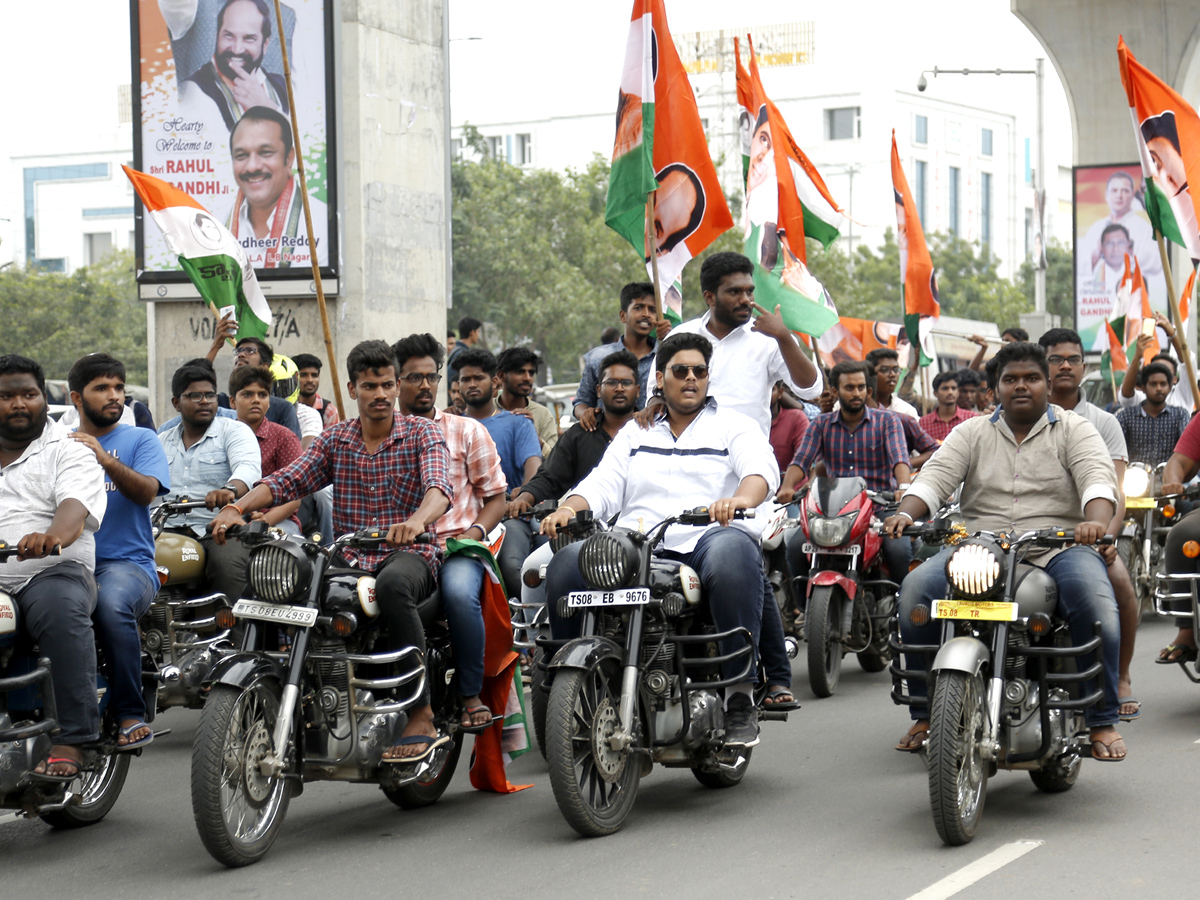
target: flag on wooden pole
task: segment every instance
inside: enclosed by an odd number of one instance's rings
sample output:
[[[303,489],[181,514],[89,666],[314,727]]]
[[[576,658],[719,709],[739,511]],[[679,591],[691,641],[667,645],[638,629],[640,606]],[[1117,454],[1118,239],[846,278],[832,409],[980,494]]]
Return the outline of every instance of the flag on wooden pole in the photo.
[[[936,278],[920,220],[901,164],[894,131],[892,137],[891,164],[897,220],[897,241],[899,245],[900,264],[905,326],[910,342],[920,348],[919,366],[929,365],[933,358],[929,342],[929,335],[940,314]]]

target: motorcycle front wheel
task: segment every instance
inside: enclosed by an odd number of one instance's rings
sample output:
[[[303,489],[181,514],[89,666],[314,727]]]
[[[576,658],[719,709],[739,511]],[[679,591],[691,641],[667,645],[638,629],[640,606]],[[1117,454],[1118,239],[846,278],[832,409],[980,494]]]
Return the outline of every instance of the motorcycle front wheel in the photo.
[[[262,682],[246,690],[226,685],[215,685],[203,707],[193,746],[191,779],[193,812],[199,835],[209,853],[225,866],[240,867],[259,861],[271,847],[283,822],[290,799],[290,787],[281,775],[265,775],[258,765],[274,749],[272,736],[279,710],[280,694],[277,686]]]
[[[988,773],[980,752],[986,716],[982,675],[948,671],[937,674],[930,713],[929,734],[927,747],[929,790],[934,823],[939,835],[947,845],[964,845],[973,839],[984,807]]]
[[[607,740],[619,726],[621,670],[613,660],[605,660],[587,669],[560,669],[555,673],[546,718],[547,759],[551,784],[557,804],[568,824],[583,836],[602,836],[618,831],[632,809],[640,781],[641,761],[627,750],[612,750]]]
[[[70,790],[80,798],[80,804],[68,806],[41,816],[46,823],[57,829],[79,828],[97,823],[107,815],[117,801],[126,779],[131,759],[132,753],[114,753],[97,757],[93,768],[82,771],[80,779],[70,785]]]
[[[843,655],[843,645],[841,639],[844,593],[832,584],[813,587],[808,603],[806,618],[808,674],[811,688],[818,698],[830,697],[835,691],[840,677]]]
[[[456,731],[449,744],[435,751],[433,762],[429,770],[420,780],[393,789],[381,785],[382,792],[394,803],[404,809],[416,809],[432,805],[437,802],[448,787],[455,773],[464,742],[464,731]]]

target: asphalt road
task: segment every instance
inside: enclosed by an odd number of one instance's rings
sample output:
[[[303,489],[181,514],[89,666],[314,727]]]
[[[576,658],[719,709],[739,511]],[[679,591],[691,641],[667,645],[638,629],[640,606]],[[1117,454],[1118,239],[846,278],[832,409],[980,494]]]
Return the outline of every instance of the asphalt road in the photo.
[[[369,785],[312,784],[293,802],[279,838],[264,861],[243,870],[226,870],[209,857],[196,835],[189,800],[190,749],[198,713],[169,711],[156,724],[174,729],[134,762],[123,796],[104,822],[75,832],[56,832],[40,822],[0,818],[0,883],[4,897],[140,898],[365,896],[514,898],[662,896],[696,898],[931,897],[1160,896],[1189,894],[1192,809],[1200,782],[1200,690],[1175,667],[1153,665],[1152,656],[1174,633],[1172,625],[1149,618],[1142,626],[1133,678],[1144,716],[1123,728],[1131,755],[1120,765],[1087,761],[1074,789],[1058,796],[1039,794],[1024,773],[1000,773],[990,784],[982,823],[973,844],[944,848],[932,826],[924,767],[919,758],[890,749],[906,726],[905,712],[890,704],[886,674],[867,675],[848,659],[837,696],[817,701],[808,691],[803,657],[794,663],[801,708],[788,723],[767,723],[743,784],[723,792],[704,789],[686,771],[659,769],[643,780],[635,811],[623,831],[604,839],[579,839],[557,812],[544,763],[535,750],[513,763],[509,779],[535,787],[508,797],[474,792],[467,781],[465,755],[453,784],[437,806],[414,812],[400,811]]]

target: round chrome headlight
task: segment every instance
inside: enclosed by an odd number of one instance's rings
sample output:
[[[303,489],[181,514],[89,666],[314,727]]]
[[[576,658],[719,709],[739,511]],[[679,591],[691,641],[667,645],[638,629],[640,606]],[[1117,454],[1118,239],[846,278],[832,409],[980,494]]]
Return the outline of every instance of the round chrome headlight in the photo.
[[[959,545],[946,563],[946,574],[949,582],[959,594],[972,599],[984,599],[1002,591],[1004,586],[1004,556],[992,542],[970,541]]]
[[[1123,480],[1123,492],[1127,498],[1138,498],[1149,496],[1152,483],[1151,472],[1146,468],[1137,464],[1130,464],[1125,470]]]
[[[595,534],[584,541],[578,557],[579,573],[591,588],[602,590],[614,590],[625,586],[636,576],[638,568],[638,548],[628,534],[616,531]]]
[[[847,515],[830,518],[812,515],[809,520],[809,527],[810,535],[814,544],[821,547],[839,547],[847,541],[858,515],[856,511]]]
[[[250,554],[247,574],[249,586],[256,596],[267,602],[286,603],[300,598],[309,586],[312,572],[311,562],[299,546],[289,541],[276,541],[254,548]]]

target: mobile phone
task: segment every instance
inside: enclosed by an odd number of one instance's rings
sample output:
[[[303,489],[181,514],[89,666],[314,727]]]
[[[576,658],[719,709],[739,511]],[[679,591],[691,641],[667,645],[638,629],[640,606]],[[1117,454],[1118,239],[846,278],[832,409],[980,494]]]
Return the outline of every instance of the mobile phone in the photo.
[[[218,320],[224,319],[228,315],[236,325],[237,320],[235,315],[236,307],[232,305],[221,307],[218,312]]]
[[[1156,326],[1156,321],[1152,318],[1144,318],[1142,326],[1142,334],[1148,336],[1153,336]]]

